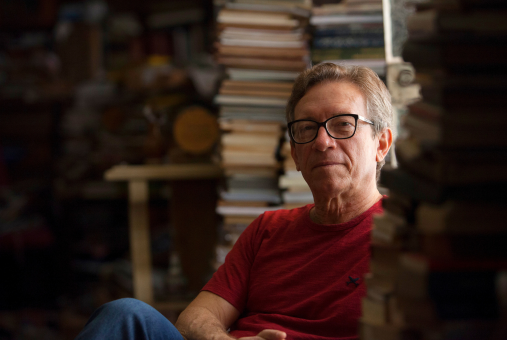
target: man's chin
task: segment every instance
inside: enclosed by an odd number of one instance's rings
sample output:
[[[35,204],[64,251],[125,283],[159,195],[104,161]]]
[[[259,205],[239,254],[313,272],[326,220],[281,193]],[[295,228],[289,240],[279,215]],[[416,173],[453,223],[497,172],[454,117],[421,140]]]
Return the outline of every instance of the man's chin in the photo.
[[[330,180],[326,180],[322,178],[314,181],[310,187],[315,197],[315,192],[317,195],[330,196],[336,196],[345,191],[351,186],[344,181]]]

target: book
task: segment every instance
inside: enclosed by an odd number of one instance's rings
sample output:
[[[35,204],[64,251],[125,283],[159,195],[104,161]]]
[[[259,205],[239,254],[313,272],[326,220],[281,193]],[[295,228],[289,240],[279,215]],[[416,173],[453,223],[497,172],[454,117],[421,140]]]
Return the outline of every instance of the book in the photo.
[[[456,200],[463,201],[468,200],[472,201],[499,202],[506,202],[503,193],[507,188],[507,183],[502,183],[472,184],[457,186],[444,185],[413,175],[402,169],[386,169],[381,172],[380,183],[391,190],[420,201],[424,201],[437,204],[445,202],[447,200]]]
[[[229,95],[217,95],[214,99],[214,103],[222,105],[248,105],[257,106],[280,107],[285,107],[286,103],[287,103],[287,99],[277,98],[270,98],[249,96]]]
[[[225,206],[218,206],[216,210],[218,214],[226,216],[229,218],[235,216],[240,216],[242,219],[248,216],[256,217],[267,211],[274,211],[280,209],[280,207],[247,207]]]
[[[455,148],[464,147],[472,147],[472,148],[493,146],[498,147],[507,147],[507,140],[502,136],[502,132],[507,125],[497,121],[495,125],[491,125],[488,119],[482,119],[462,117],[462,119],[455,119],[444,115],[440,119],[426,118],[409,113],[403,117],[403,126],[405,130],[409,132],[410,137],[414,139],[423,146],[433,145],[443,147]],[[470,136],[474,136],[473,140]]]
[[[403,138],[396,141],[396,147],[395,151],[398,163],[405,169],[416,175],[444,185],[458,185],[474,183],[503,182],[507,182],[507,154],[504,149],[474,150],[454,150],[438,148],[426,148],[416,140],[411,138]]]
[[[433,0],[425,2],[415,5],[417,10],[424,10],[438,8],[436,9],[449,10],[475,10],[488,9],[488,10],[495,9],[506,9],[507,7],[504,0]]]
[[[384,39],[383,35],[377,36],[355,36],[349,36],[345,37],[339,36],[327,37],[316,37],[313,41],[313,47],[316,49],[325,49],[348,48],[353,48],[376,47],[384,47]]]
[[[231,80],[254,80],[277,81],[294,81],[297,76],[298,76],[299,72],[293,71],[284,71],[270,70],[260,69],[254,70],[248,69],[244,69],[228,68],[226,72]]]
[[[362,315],[361,320],[369,324],[376,325],[386,325],[388,322],[388,308],[385,302],[375,300],[368,297],[363,297],[361,306],[362,308]]]
[[[315,37],[336,36],[345,36],[345,37],[353,35],[366,36],[383,36],[384,33],[383,24],[348,24],[346,25],[322,25],[315,28],[313,36]]]
[[[265,165],[269,166],[274,165],[278,162],[277,161],[274,154],[254,152],[250,152],[246,153],[243,151],[226,151],[222,151],[221,157],[222,157],[222,166],[233,165],[253,165],[251,166],[259,165],[263,166]]]
[[[293,86],[292,82],[282,82],[270,81],[272,82],[264,81],[265,82],[259,81],[248,81],[228,80],[224,80],[222,83],[221,88],[232,88],[249,89],[253,89],[257,90],[262,89],[280,91],[291,91]]]
[[[306,188],[309,192],[309,188],[307,183],[302,176],[296,177],[280,176],[279,181],[279,186],[280,188],[299,187]]]
[[[309,204],[314,202],[313,195],[311,191],[297,192],[292,192],[286,191],[282,193],[283,202],[288,203]]]
[[[374,274],[370,272],[370,273],[365,274],[364,281],[367,287],[367,296],[371,299],[379,301],[388,302],[395,292],[396,284],[396,277],[394,276]]]
[[[411,62],[416,69],[425,69],[444,68],[452,72],[472,73],[475,72],[504,72],[507,62],[501,56],[507,52],[507,45],[504,44],[502,39],[495,39],[488,37],[483,37],[475,39],[469,38],[458,39],[449,37],[447,38],[433,38],[421,39],[416,41],[410,40],[405,43],[402,54],[403,59]]]
[[[383,214],[374,216],[374,219],[372,233],[372,241],[377,243],[381,243],[387,245],[395,247],[400,247],[409,231],[409,227],[407,221],[402,217],[392,213],[388,211],[384,211]]]
[[[243,3],[239,2],[227,2],[224,7],[231,9],[246,10],[266,12],[268,11],[273,12],[284,12],[299,16],[305,17],[309,17],[311,13],[309,9],[293,3],[277,3],[269,2],[263,3],[247,2]]]
[[[372,243],[371,250],[370,272],[374,275],[392,277],[396,277],[398,270],[398,262],[401,251],[399,248],[379,243]]]
[[[219,124],[220,128],[224,131],[229,131],[233,130],[236,132],[249,132],[272,133],[279,134],[280,128],[280,124],[276,122],[267,121],[267,122],[262,121],[256,122],[252,122],[247,120],[241,119],[227,119],[219,118]]]
[[[504,231],[494,233],[466,234],[452,234],[448,233],[444,234],[422,234],[418,235],[417,240],[418,244],[416,249],[427,257],[435,259],[452,260],[478,259],[482,260],[501,259],[507,259],[507,247],[503,246],[507,243],[507,233]]]
[[[217,20],[218,23],[260,26],[284,27],[295,28],[299,26],[299,20],[293,19],[291,15],[283,13],[275,13],[251,11],[246,11],[227,9],[223,9],[218,13]]]
[[[494,74],[451,74],[444,72],[418,72],[416,76],[416,80],[421,86],[421,93],[425,103],[436,105],[447,108],[457,108],[470,110],[472,107],[476,108],[493,107],[498,108],[502,107],[502,101],[505,91],[507,91],[507,85],[502,75]],[[503,115],[498,115],[497,118],[501,119]]]
[[[308,55],[308,50],[305,48],[279,48],[279,46],[266,48],[261,48],[245,46],[228,46],[223,44],[217,43],[215,46],[219,54],[224,56],[239,57],[251,57],[264,58],[287,59],[292,59],[301,60]]]
[[[309,22],[313,25],[319,25],[342,24],[346,24],[369,23],[382,23],[383,19],[381,14],[376,14],[372,15],[326,15],[312,16]]]
[[[326,60],[356,59],[381,59],[385,57],[385,52],[384,47],[358,47],[356,48],[327,49],[312,49],[312,59],[314,62]]]
[[[428,10],[418,11],[407,18],[407,28],[410,35],[433,35],[438,33],[459,32],[482,34],[503,34],[507,33],[507,23],[505,20],[505,14],[501,11],[473,11],[469,12],[457,11],[444,11],[433,8]]]
[[[218,92],[222,95],[235,95],[242,96],[265,97],[270,97],[288,99],[291,93],[290,91],[276,90],[271,90],[267,89],[263,90],[259,89],[253,89],[231,88],[221,88]]]
[[[280,137],[280,132],[270,133],[252,133],[246,132],[242,133],[236,132],[234,133],[229,133],[222,135],[221,143],[225,146],[242,146],[240,145],[251,146],[255,145],[268,146],[273,147],[273,151],[278,146]]]
[[[418,230],[425,234],[454,234],[477,235],[491,233],[500,233],[505,232],[505,223],[502,204],[483,203],[463,201],[459,202],[455,201],[448,201],[443,204],[437,205],[426,203],[420,204],[416,212],[416,225]]]
[[[249,47],[264,48],[292,48],[294,49],[303,48],[307,45],[305,41],[298,40],[292,41],[288,39],[265,39],[269,37],[261,37],[261,39],[248,39],[248,40],[243,37],[230,38],[224,37],[220,37],[220,43],[225,46]]]
[[[420,333],[423,331],[416,329],[412,329],[405,327],[401,327],[390,324],[381,325],[368,323],[366,320],[360,320],[360,339],[365,340],[408,340],[421,339],[422,337]]]
[[[251,68],[268,69],[288,71],[303,71],[307,66],[307,62],[300,60],[272,59],[245,57],[235,57],[223,56],[219,55],[217,58],[217,62],[224,65],[228,67],[241,68]]]
[[[351,4],[353,3],[343,2],[345,3],[331,4],[325,4],[319,7],[314,7],[312,10],[312,14],[315,16],[327,15],[340,14],[368,14],[372,13],[377,14],[382,13],[382,4],[377,2],[375,3]]]

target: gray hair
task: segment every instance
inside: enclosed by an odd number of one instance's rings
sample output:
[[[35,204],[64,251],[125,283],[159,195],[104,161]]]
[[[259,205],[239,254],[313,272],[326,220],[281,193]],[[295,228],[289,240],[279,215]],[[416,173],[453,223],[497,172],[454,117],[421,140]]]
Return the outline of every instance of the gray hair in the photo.
[[[295,119],[295,108],[300,100],[314,86],[326,82],[347,82],[356,85],[363,94],[366,100],[366,109],[369,119],[373,121],[373,137],[378,136],[385,128],[392,128],[393,120],[393,111],[390,94],[385,85],[375,72],[366,67],[350,65],[338,65],[331,63],[322,63],[302,72],[297,78],[293,86],[292,92],[286,107],[286,119],[288,123]],[[377,163],[377,181],[381,170],[386,160],[383,160]]]

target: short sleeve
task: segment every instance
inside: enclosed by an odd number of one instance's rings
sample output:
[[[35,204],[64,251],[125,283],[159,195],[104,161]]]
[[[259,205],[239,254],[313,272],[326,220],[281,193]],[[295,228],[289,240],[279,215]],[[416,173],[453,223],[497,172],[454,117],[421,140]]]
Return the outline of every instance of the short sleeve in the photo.
[[[211,292],[223,298],[233,305],[240,313],[244,310],[248,295],[248,289],[250,277],[250,271],[261,242],[262,241],[261,230],[263,215],[261,215],[250,224],[240,236],[231,250],[226,257],[224,264],[220,266],[208,283],[204,286],[202,290]]]

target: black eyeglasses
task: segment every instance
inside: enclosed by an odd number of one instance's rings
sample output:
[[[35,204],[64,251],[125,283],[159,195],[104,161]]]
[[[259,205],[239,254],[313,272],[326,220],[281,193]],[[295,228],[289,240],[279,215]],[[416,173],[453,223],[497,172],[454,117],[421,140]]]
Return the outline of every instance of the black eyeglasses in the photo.
[[[298,120],[288,123],[288,129],[290,137],[295,143],[300,144],[308,143],[316,139],[320,127],[323,126],[330,137],[336,139],[346,139],[350,138],[356,133],[358,119],[374,126],[374,123],[366,118],[356,114],[341,114],[332,117],[321,123],[307,119]]]

